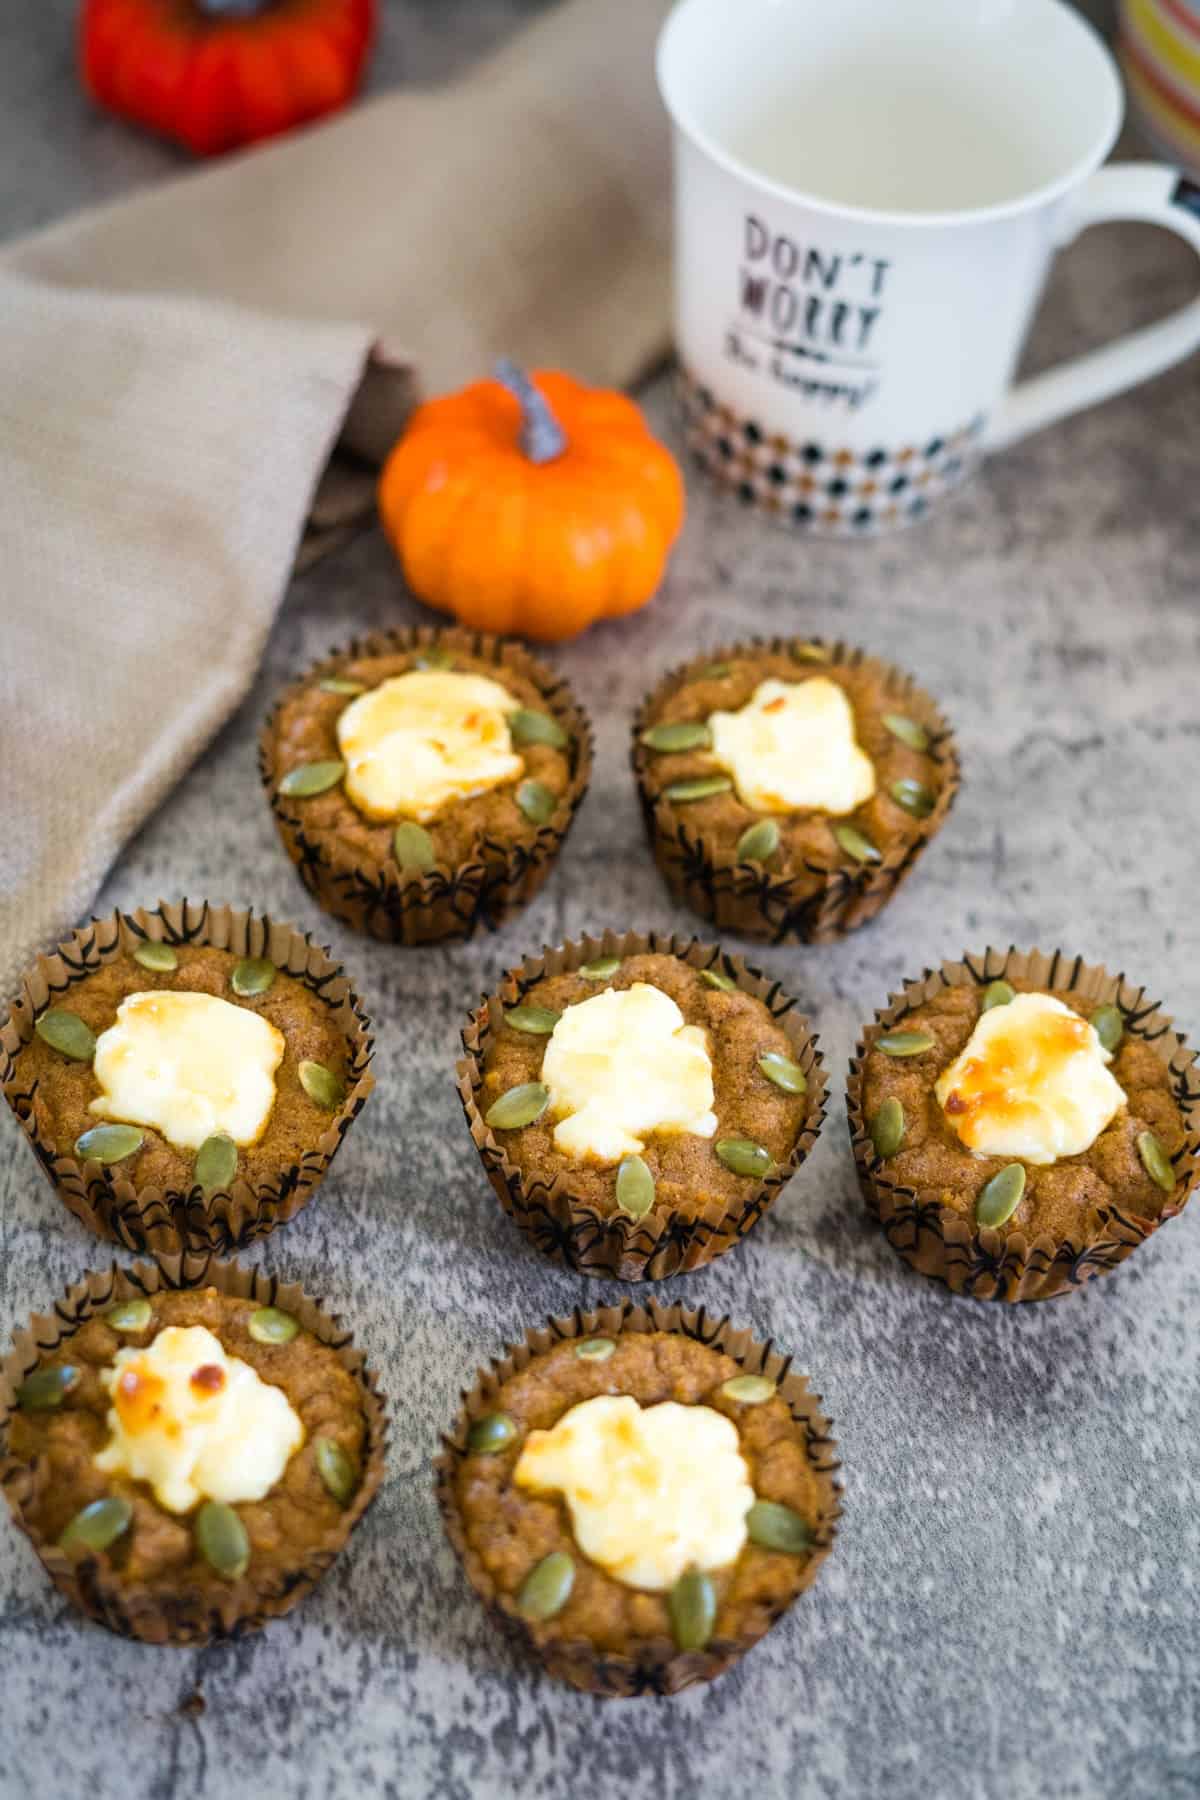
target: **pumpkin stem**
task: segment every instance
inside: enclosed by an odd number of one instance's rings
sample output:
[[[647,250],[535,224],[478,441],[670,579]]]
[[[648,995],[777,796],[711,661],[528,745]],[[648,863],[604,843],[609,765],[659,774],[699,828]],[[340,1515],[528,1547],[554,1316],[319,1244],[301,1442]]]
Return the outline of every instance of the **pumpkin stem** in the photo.
[[[521,409],[520,447],[524,455],[537,466],[555,460],[568,448],[566,435],[546,400],[525,372],[512,360],[503,357],[495,365],[495,377],[519,402]]]

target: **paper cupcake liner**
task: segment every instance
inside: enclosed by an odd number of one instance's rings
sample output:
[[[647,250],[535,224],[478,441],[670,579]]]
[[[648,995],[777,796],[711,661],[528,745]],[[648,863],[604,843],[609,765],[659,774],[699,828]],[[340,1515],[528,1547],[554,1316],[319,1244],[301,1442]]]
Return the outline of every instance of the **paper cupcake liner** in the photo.
[[[946,819],[960,786],[959,758],[952,730],[933,700],[906,673],[849,645],[812,638],[755,638],[716,647],[673,669],[645,698],[634,721],[632,759],[648,836],[658,866],[674,898],[724,931],[774,944],[793,942],[820,944],[833,942],[870,921],[891,898]],[[930,753],[941,771],[941,785],[932,814],[914,824],[914,836],[889,850],[878,864],[833,868],[807,861],[801,873],[777,874],[759,865],[739,862],[735,853],[690,827],[677,809],[649,792],[646,778],[651,757],[640,739],[659,703],[711,664],[760,653],[786,653],[795,642],[822,649],[824,666],[857,668],[878,676],[898,707],[925,727],[930,737]]]
[[[122,1583],[102,1555],[73,1559],[42,1537],[29,1516],[36,1484],[32,1467],[5,1453],[0,1461],[0,1481],[16,1521],[59,1590],[84,1615],[115,1632],[154,1644],[200,1645],[216,1638],[245,1635],[291,1610],[322,1578],[373,1502],[383,1477],[388,1429],[385,1400],[361,1350],[341,1322],[295,1284],[284,1283],[265,1271],[199,1255],[163,1257],[125,1269],[115,1265],[68,1288],[51,1313],[35,1315],[26,1328],[14,1332],[14,1348],[0,1366],[0,1447],[6,1446],[18,1386],[42,1358],[72,1336],[88,1319],[117,1301],[165,1290],[216,1287],[220,1293],[282,1307],[336,1354],[359,1387],[367,1427],[360,1486],[327,1541],[310,1550],[296,1567],[264,1584],[253,1580],[253,1563],[245,1576],[219,1590],[194,1587],[167,1596],[144,1585]]]
[[[643,1307],[628,1301],[549,1320],[478,1372],[435,1464],[436,1493],[444,1527],[470,1583],[487,1608],[539,1658],[552,1676],[603,1698],[626,1698],[646,1694],[669,1695],[722,1674],[755,1644],[792,1603],[791,1599],[761,1629],[735,1637],[714,1639],[702,1652],[681,1652],[668,1637],[646,1643],[634,1656],[601,1651],[587,1639],[558,1639],[548,1627],[532,1625],[517,1610],[511,1597],[502,1594],[466,1538],[458,1502],[456,1477],[471,1423],[490,1409],[500,1385],[560,1341],[602,1334],[677,1332],[730,1356],[748,1373],[762,1373],[774,1380],[804,1438],[808,1460],[820,1483],[821,1501],[814,1549],[808,1559],[797,1595],[810,1587],[833,1546],[841,1513],[838,1450],[817,1394],[810,1391],[805,1377],[792,1372],[792,1358],[721,1317],[651,1300]]]
[[[591,723],[565,681],[516,642],[481,633],[423,626],[374,634],[332,651],[283,693],[261,731],[258,769],[284,845],[308,891],[322,908],[349,926],[382,940],[413,946],[472,937],[478,928],[495,929],[536,895],[546,879],[587,791],[592,767]],[[396,654],[435,645],[491,662],[500,671],[510,668],[537,686],[548,712],[562,724],[574,741],[576,758],[572,781],[552,817],[530,841],[515,843],[484,839],[480,858],[455,866],[441,864],[426,872],[403,870],[391,859],[381,869],[364,866],[334,835],[309,828],[302,803],[282,795],[273,771],[274,734],[279,711],[289,698],[360,657]]]
[[[794,1000],[759,971],[714,946],[671,934],[610,931],[550,949],[507,972],[498,989],[478,1005],[461,1035],[465,1056],[457,1065],[458,1089],[470,1133],[501,1206],[543,1253],[583,1274],[627,1281],[658,1280],[700,1267],[735,1247],[760,1221],[812,1148],[821,1127],[827,1101],[825,1073],[816,1038]],[[626,957],[646,953],[676,956],[696,969],[715,967],[735,981],[739,989],[760,999],[793,1043],[794,1058],[808,1078],[806,1120],[789,1157],[753,1189],[734,1214],[713,1201],[696,1217],[657,1209],[640,1221],[622,1213],[606,1214],[571,1193],[569,1174],[556,1176],[551,1184],[528,1180],[486,1125],[479,1103],[491,1010],[509,1007],[544,977],[572,971],[602,956]]]
[[[981,1299],[1020,1302],[1053,1298],[1117,1267],[1166,1220],[1181,1213],[1200,1173],[1200,1076],[1195,1054],[1145,990],[1065,952],[987,948],[981,957],[965,957],[905,983],[866,1029],[850,1063],[847,1082],[847,1115],[860,1188],[869,1210],[881,1224],[890,1244],[907,1263],[958,1293]],[[1173,1162],[1184,1187],[1158,1217],[1147,1218],[1113,1207],[1103,1209],[1096,1232],[1062,1240],[1044,1232],[1031,1240],[1023,1233],[976,1226],[935,1198],[890,1179],[872,1144],[863,1111],[862,1089],[865,1054],[876,1038],[945,988],[983,985],[1001,978],[1025,980],[1039,989],[1071,992],[1093,1007],[1106,1002],[1119,1006],[1128,1034],[1146,1041],[1170,1070],[1171,1090],[1185,1121],[1186,1141]]]
[[[344,972],[309,936],[264,914],[186,901],[94,920],[30,969],[0,1031],[0,1084],[47,1178],[69,1210],[96,1235],[135,1251],[165,1254],[181,1250],[226,1253],[263,1236],[293,1217],[310,1199],[375,1084],[369,1068],[373,1051],[369,1022]],[[239,1176],[228,1190],[205,1193],[196,1185],[184,1192],[137,1185],[119,1170],[61,1155],[38,1135],[34,1114],[35,1086],[27,1086],[19,1058],[41,1013],[118,954],[148,939],[179,945],[212,946],[242,956],[266,956],[331,1009],[349,1044],[345,1101],[315,1144],[272,1181],[253,1185]]]

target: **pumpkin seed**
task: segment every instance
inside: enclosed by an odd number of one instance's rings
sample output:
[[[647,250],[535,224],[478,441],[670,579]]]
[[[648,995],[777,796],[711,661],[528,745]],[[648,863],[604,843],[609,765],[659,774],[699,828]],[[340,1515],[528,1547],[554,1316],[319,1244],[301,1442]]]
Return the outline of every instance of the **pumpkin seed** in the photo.
[[[474,1454],[494,1454],[508,1447],[518,1435],[518,1428],[514,1419],[505,1412],[498,1412],[480,1417],[473,1422],[467,1434],[467,1449]]]
[[[890,1159],[900,1148],[905,1134],[905,1118],[901,1103],[894,1095],[884,1100],[869,1125],[869,1131],[876,1154],[883,1160]]]
[[[838,824],[833,827],[833,834],[839,846],[847,856],[860,863],[881,861],[881,854],[877,848],[866,836],[851,825]]]
[[[621,958],[614,956],[610,956],[593,961],[583,965],[578,969],[578,974],[587,980],[602,981],[611,978],[621,966]]]
[[[531,1035],[548,1035],[552,1033],[561,1016],[559,1011],[549,1008],[521,1005],[504,1011],[505,1022],[516,1030]]]
[[[713,967],[699,970],[700,977],[707,985],[716,990],[729,993],[738,991],[736,981],[725,973]]]
[[[715,1587],[707,1574],[693,1569],[684,1573],[674,1585],[667,1601],[674,1639],[679,1649],[685,1651],[700,1651],[708,1644],[715,1622],[717,1606]]]
[[[660,723],[642,732],[640,741],[646,747],[660,753],[681,752],[710,747],[712,740],[709,726],[702,721],[673,721]]]
[[[485,1123],[494,1130],[512,1130],[522,1128],[538,1121],[549,1104],[549,1090],[542,1083],[530,1082],[511,1089],[497,1099],[485,1115]]]
[[[783,1091],[793,1095],[803,1095],[807,1090],[808,1084],[806,1075],[797,1063],[778,1052],[769,1052],[758,1058],[758,1067],[764,1076]]]
[[[139,1334],[150,1324],[152,1317],[152,1306],[147,1298],[135,1298],[119,1302],[106,1311],[104,1318],[110,1329],[120,1333]]]
[[[929,749],[929,736],[923,727],[915,721],[903,715],[891,713],[883,716],[883,722],[886,727],[899,741],[915,751],[923,752]]]
[[[616,1201],[621,1210],[637,1220],[650,1212],[655,1202],[656,1190],[654,1179],[647,1165],[640,1156],[633,1155],[625,1158],[620,1164],[616,1179]]]
[[[250,1558],[250,1543],[244,1524],[234,1509],[226,1504],[209,1500],[199,1510],[194,1521],[194,1534],[196,1545],[204,1559],[219,1577],[228,1581],[239,1579],[246,1571]]]
[[[893,798],[900,807],[917,819],[925,819],[933,812],[937,798],[928,786],[912,778],[904,777],[892,783],[890,791]]]
[[[297,1072],[299,1080],[305,1092],[314,1103],[325,1110],[334,1111],[341,1106],[345,1098],[345,1084],[338,1075],[319,1062],[307,1060],[300,1062]]]
[[[532,709],[520,708],[508,716],[508,725],[513,742],[522,745],[539,744],[561,749],[566,747],[570,741],[568,734],[555,718],[544,712]]]
[[[723,1383],[719,1391],[724,1396],[741,1404],[748,1405],[760,1404],[771,1398],[777,1391],[775,1382],[762,1375],[744,1374],[731,1378]]]
[[[731,777],[720,775],[710,775],[677,782],[665,788],[664,797],[672,803],[683,804],[699,801],[729,791],[732,787]]]
[[[443,670],[451,668],[454,662],[454,655],[445,648],[437,644],[424,647],[416,658],[413,666],[419,670]]]
[[[58,1540],[58,1547],[65,1551],[80,1547],[97,1553],[106,1550],[128,1529],[133,1517],[133,1508],[131,1502],[119,1496],[105,1496],[87,1505],[69,1522]]]
[[[361,694],[366,691],[364,684],[350,678],[336,677],[331,676],[321,680],[319,686],[321,690],[327,693],[345,696],[353,696]]]
[[[790,654],[793,660],[799,662],[828,662],[831,658],[831,651],[822,644],[811,641],[794,641],[790,646]]]
[[[345,762],[336,759],[301,764],[287,771],[278,784],[280,793],[288,797],[297,798],[314,797],[336,786],[344,777],[346,770]]]
[[[1173,1193],[1176,1183],[1175,1172],[1166,1150],[1159,1138],[1151,1130],[1144,1130],[1137,1136],[1137,1148],[1144,1168],[1151,1180],[1167,1194]]]
[[[73,1366],[66,1365],[37,1369],[20,1383],[16,1391],[16,1401],[19,1408],[26,1412],[42,1412],[56,1410],[61,1407],[66,1396],[73,1391],[80,1381],[80,1370]]]
[[[238,1156],[237,1146],[226,1133],[219,1132],[209,1136],[199,1147],[193,1165],[193,1179],[206,1194],[227,1190],[236,1175]]]
[[[607,1361],[615,1352],[616,1344],[613,1339],[605,1337],[594,1337],[579,1341],[574,1348],[574,1354],[578,1359],[599,1362]]]
[[[92,1061],[97,1043],[94,1034],[79,1016],[68,1009],[53,1007],[38,1017],[35,1028],[37,1035],[52,1048],[71,1059],[83,1062]]]
[[[275,980],[277,972],[276,965],[267,957],[248,957],[242,959],[235,965],[230,978],[230,984],[234,992],[240,997],[248,998],[263,994],[269,991]]]
[[[997,979],[988,984],[983,993],[981,1010],[985,1012],[999,1006],[1010,1004],[1015,997],[1015,989],[1004,979]]]
[[[126,1159],[136,1153],[144,1143],[144,1133],[138,1128],[122,1124],[96,1126],[85,1132],[75,1141],[74,1154],[84,1161],[94,1159],[103,1164],[110,1165]]]
[[[1112,1004],[1105,1004],[1097,1008],[1091,1016],[1090,1022],[1098,1037],[1103,1048],[1111,1054],[1115,1053],[1123,1038],[1125,1026],[1124,1018],[1119,1008]]]
[[[430,834],[420,825],[410,821],[397,826],[393,835],[393,854],[396,862],[402,870],[410,869],[423,872],[433,868],[436,862],[436,851]]]
[[[273,1306],[265,1306],[255,1311],[250,1317],[247,1327],[250,1336],[259,1343],[284,1345],[292,1341],[300,1330],[299,1322],[292,1314]]]
[[[1004,1224],[1011,1218],[1022,1198],[1026,1184],[1026,1171],[1021,1163],[1013,1163],[1002,1169],[983,1186],[977,1198],[975,1212],[978,1225],[996,1228]]]
[[[318,1438],[314,1446],[314,1461],[319,1475],[328,1492],[343,1507],[348,1504],[358,1486],[358,1472],[352,1459],[336,1441],[328,1438]]]
[[[556,1616],[567,1603],[573,1587],[575,1576],[575,1565],[570,1555],[563,1551],[555,1551],[543,1558],[527,1575],[518,1592],[516,1604],[523,1616],[535,1622],[544,1622]]]
[[[715,662],[707,665],[698,672],[701,679],[723,679],[732,673],[732,665],[726,662]]]
[[[769,1174],[774,1166],[772,1157],[766,1148],[746,1138],[720,1139],[715,1147],[717,1157],[728,1170],[737,1175],[752,1177],[762,1177]]]
[[[934,1047],[935,1040],[929,1033],[919,1030],[897,1030],[880,1036],[876,1041],[875,1048],[894,1058],[904,1058],[922,1054]]]
[[[178,956],[174,947],[166,943],[152,940],[148,940],[138,944],[132,952],[133,960],[145,969],[157,972],[172,972],[178,967]]]
[[[526,818],[534,824],[541,825],[548,823],[557,808],[557,797],[546,785],[538,781],[530,779],[522,782],[516,792],[517,805]]]
[[[761,1547],[794,1555],[802,1553],[812,1547],[812,1535],[804,1519],[791,1508],[781,1503],[757,1499],[746,1514],[747,1534],[751,1542]]]
[[[766,862],[778,851],[780,839],[779,829],[774,820],[767,819],[750,826],[739,839],[736,849],[737,860]]]

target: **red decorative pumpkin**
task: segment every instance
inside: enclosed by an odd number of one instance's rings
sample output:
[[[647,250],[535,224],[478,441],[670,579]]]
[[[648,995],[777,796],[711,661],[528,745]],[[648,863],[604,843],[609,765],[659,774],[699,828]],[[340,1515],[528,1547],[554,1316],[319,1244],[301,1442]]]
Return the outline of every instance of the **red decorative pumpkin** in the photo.
[[[82,80],[95,99],[116,113],[178,141],[198,155],[212,155],[284,132],[343,106],[356,89],[373,33],[376,0],[83,0],[78,30]]]

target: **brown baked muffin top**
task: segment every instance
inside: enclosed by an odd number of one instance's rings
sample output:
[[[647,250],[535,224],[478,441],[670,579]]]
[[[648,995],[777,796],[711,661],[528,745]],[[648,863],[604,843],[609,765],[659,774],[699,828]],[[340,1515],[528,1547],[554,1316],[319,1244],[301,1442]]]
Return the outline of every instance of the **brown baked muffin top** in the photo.
[[[598,1158],[571,1154],[554,1141],[559,1120],[553,1098],[537,1120],[510,1130],[488,1118],[496,1102],[513,1089],[543,1082],[546,1058],[562,1014],[607,992],[624,993],[644,983],[675,1002],[685,1026],[702,1031],[711,1067],[715,1127],[708,1136],[685,1130],[653,1130],[642,1136],[640,1156],[654,1182],[654,1207],[693,1218],[714,1202],[728,1211],[737,1207],[774,1164],[785,1163],[806,1124],[812,1103],[794,1062],[794,1045],[760,998],[737,989],[719,972],[701,971],[675,956],[649,952],[625,957],[616,968],[595,978],[578,971],[547,976],[523,992],[518,1006],[501,1017],[495,1004],[491,1010],[492,1031],[484,1056],[478,1107],[527,1183],[551,1184],[559,1174],[567,1178],[573,1197],[607,1215],[618,1211],[617,1177],[629,1151]],[[761,1148],[760,1166],[734,1170],[717,1150],[731,1139]],[[784,1078],[804,1091],[791,1092],[764,1073],[759,1061],[765,1056],[784,1059]],[[542,1026],[536,1033],[509,1022],[509,1013]]]
[[[530,1623],[539,1639],[585,1640],[601,1652],[635,1652],[641,1643],[673,1639],[680,1648],[704,1647],[681,1642],[670,1551],[651,1534],[658,1519],[668,1540],[673,1526],[689,1544],[690,1572],[710,1583],[716,1608],[707,1634],[714,1639],[752,1639],[762,1634],[800,1590],[820,1519],[821,1490],[802,1429],[769,1378],[744,1376],[732,1357],[681,1333],[661,1331],[564,1341],[504,1381],[473,1425],[454,1479],[463,1536],[501,1595]],[[560,1426],[558,1456],[591,1427],[585,1403],[627,1395],[641,1411],[608,1419],[612,1492],[607,1509],[601,1503],[604,1563],[581,1550],[575,1523],[587,1534],[589,1527],[558,1486],[545,1485],[547,1443],[533,1435]],[[699,1464],[686,1462],[686,1447],[675,1434],[657,1433],[653,1409],[665,1402],[719,1416],[699,1421],[713,1446]],[[729,1561],[708,1569],[695,1530],[716,1550],[715,1522],[729,1523],[745,1520],[749,1533]],[[642,1523],[628,1532],[620,1495],[640,1486],[644,1478]],[[590,1464],[593,1486],[572,1484],[576,1506],[604,1499],[594,1491],[606,1472]],[[608,1570],[622,1543],[635,1554],[622,1560],[627,1579]],[[741,1486],[731,1492],[731,1458],[741,1458]],[[555,1606],[566,1583],[564,1557],[570,1560],[569,1593]],[[658,1460],[658,1486],[646,1461]],[[704,1492],[710,1470],[715,1478],[710,1494]],[[675,1468],[690,1494],[675,1485]]]
[[[33,1469],[33,1494],[24,1509],[26,1522],[46,1543],[61,1545],[72,1558],[94,1553],[115,1580],[164,1594],[217,1588],[243,1574],[265,1589],[335,1535],[342,1513],[357,1488],[367,1429],[358,1385],[335,1353],[286,1313],[208,1288],[125,1300],[90,1318],[26,1377],[7,1431],[7,1452]],[[188,1458],[153,1465],[156,1479],[135,1477],[128,1447],[138,1443],[141,1456],[162,1455],[162,1418],[172,1421],[177,1394],[163,1378],[168,1346],[205,1357],[193,1370],[185,1357],[180,1376],[202,1433],[205,1408],[225,1406],[235,1419],[251,1404],[270,1406],[269,1428],[284,1418],[290,1437],[278,1439],[279,1451],[298,1438],[278,1479],[258,1498],[215,1505],[209,1487],[246,1485],[244,1467],[233,1461],[247,1445],[198,1461]],[[194,1504],[180,1511],[159,1502],[166,1469],[172,1481],[196,1482]],[[108,1462],[116,1439],[115,1416],[126,1432],[120,1468],[97,1468],[97,1456]],[[202,1327],[205,1337],[175,1336],[144,1357],[168,1327],[182,1334]],[[262,1474],[263,1420],[256,1413],[255,1468]],[[203,1546],[216,1542],[216,1564]],[[223,1354],[209,1361],[214,1340]]]
[[[978,1155],[961,1140],[951,1120],[966,1113],[971,1099],[951,1084],[944,1097],[952,1118],[934,1092],[936,1084],[964,1050],[997,987],[951,986],[910,1011],[880,1034],[883,1042],[899,1038],[902,1054],[887,1054],[878,1037],[863,1059],[862,1112],[871,1132],[885,1102],[898,1102],[904,1118],[901,1148],[886,1156],[879,1171],[889,1180],[915,1190],[922,1201],[938,1201],[970,1221],[1030,1237],[1045,1233],[1060,1241],[1090,1237],[1102,1226],[1104,1209],[1155,1219],[1176,1189],[1169,1161],[1186,1141],[1185,1122],[1171,1090],[1169,1068],[1149,1044],[1124,1029],[1117,1009],[1083,1002],[1069,990],[1049,993],[1078,1019],[1090,1019],[1107,1047],[1116,1046],[1107,1070],[1124,1093],[1124,1103],[1086,1149],[1040,1165],[1017,1156]],[[995,1218],[1007,1201],[993,1189],[991,1210],[981,1199],[990,1182],[1013,1166],[1023,1171],[1024,1189],[1010,1217]],[[1003,984],[1018,994],[1047,993],[1028,982],[1014,978]],[[908,1033],[931,1041],[913,1055]],[[1155,1143],[1144,1147],[1147,1133]]]

